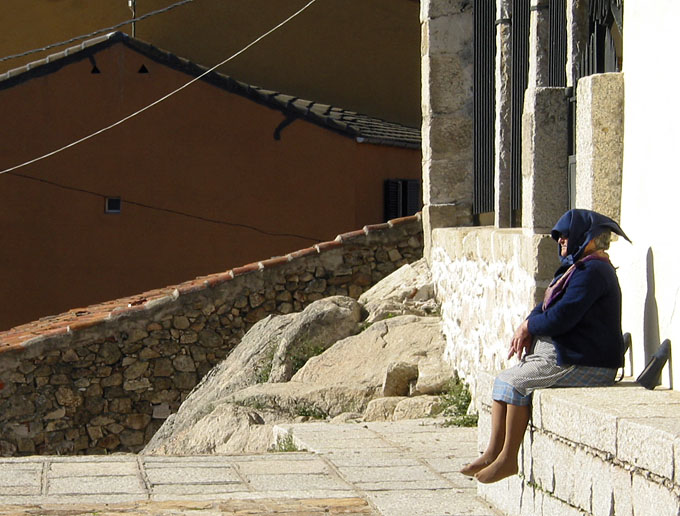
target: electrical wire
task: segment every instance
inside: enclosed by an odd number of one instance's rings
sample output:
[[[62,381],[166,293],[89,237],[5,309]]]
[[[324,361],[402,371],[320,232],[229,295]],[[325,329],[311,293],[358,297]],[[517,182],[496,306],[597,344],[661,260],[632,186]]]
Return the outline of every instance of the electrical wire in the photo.
[[[312,241],[318,243],[323,240],[313,237],[292,233],[283,233],[264,230],[251,225],[210,218],[174,209],[160,207],[132,200],[125,199],[121,199],[121,202],[129,205],[151,210],[168,213],[206,222],[240,228],[254,231],[267,236],[282,237],[292,237]],[[101,193],[77,187],[73,187],[52,181],[15,172],[11,172],[7,174],[17,177],[80,193],[88,194],[94,196],[104,199],[110,197]]]
[[[124,123],[142,113],[166,100],[226,63],[234,59],[296,17],[318,0],[310,0],[307,4],[280,23],[248,44],[237,52],[171,92],[155,101],[123,118],[122,119],[88,135],[48,153],[28,161],[0,171],[0,175],[22,168],[57,154],[86,141]]]
[[[111,32],[123,26],[169,11],[178,7],[194,1],[195,0],[182,0],[164,8],[153,11],[141,16],[119,23],[115,25],[92,32],[88,34],[77,36],[61,42],[55,43],[39,48],[0,58],[1,62],[45,51],[85,39],[89,39],[100,34]]]

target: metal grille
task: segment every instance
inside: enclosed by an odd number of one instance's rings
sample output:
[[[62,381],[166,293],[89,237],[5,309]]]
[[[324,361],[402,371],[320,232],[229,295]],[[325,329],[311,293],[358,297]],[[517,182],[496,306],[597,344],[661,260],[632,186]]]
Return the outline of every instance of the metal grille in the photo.
[[[556,87],[566,87],[566,67],[567,45],[566,18],[566,9],[565,0],[550,0],[549,7],[550,29],[549,77],[549,86]]]
[[[586,48],[579,57],[574,79],[574,85],[570,102],[570,114],[569,118],[570,130],[570,139],[569,143],[570,163],[575,163],[576,101],[576,86],[580,78],[597,73],[616,72],[620,71],[619,62],[620,56],[617,52],[613,34],[614,28],[619,36],[623,33],[623,0],[590,0],[589,7],[589,36]],[[570,204],[574,203],[573,192],[570,192]],[[570,168],[570,174],[574,174],[575,167]]]
[[[474,172],[473,213],[477,214],[494,211],[494,127],[495,105],[495,2],[490,0],[476,0],[474,7],[474,128],[473,136],[474,144]]]
[[[521,163],[522,159],[521,148],[522,136],[521,132],[524,97],[528,79],[529,51],[530,2],[526,0],[513,0],[511,35],[512,56],[511,63],[512,74],[511,117],[511,208],[518,211],[521,207]]]
[[[622,34],[623,8],[623,0],[590,0],[590,18],[589,37],[586,49],[580,56],[574,84],[582,77],[598,73],[613,72],[619,72],[619,60],[612,35],[612,28],[615,23]]]

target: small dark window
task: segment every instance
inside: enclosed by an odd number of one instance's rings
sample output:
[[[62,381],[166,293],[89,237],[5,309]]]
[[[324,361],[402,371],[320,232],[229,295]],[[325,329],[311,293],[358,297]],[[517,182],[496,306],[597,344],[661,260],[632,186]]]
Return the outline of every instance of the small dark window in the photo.
[[[106,202],[105,213],[121,213],[121,208],[122,203],[120,197],[107,197]]]
[[[144,64],[142,64],[138,71],[139,74],[145,74],[150,73]]]
[[[408,179],[387,179],[384,184],[384,221],[392,219],[412,215],[418,212],[422,208],[420,181]]]

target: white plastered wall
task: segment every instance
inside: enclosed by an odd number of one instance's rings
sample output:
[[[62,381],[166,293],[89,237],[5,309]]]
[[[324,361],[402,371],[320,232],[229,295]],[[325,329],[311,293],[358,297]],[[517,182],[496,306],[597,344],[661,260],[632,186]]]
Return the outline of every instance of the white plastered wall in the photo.
[[[641,372],[648,357],[664,339],[671,339],[676,356],[670,376],[668,367],[663,371],[663,385],[669,385],[669,377],[675,376],[674,389],[680,391],[680,280],[678,274],[680,251],[677,223],[680,211],[680,95],[679,85],[680,71],[677,64],[678,30],[677,21],[680,17],[680,2],[673,0],[634,1],[625,2],[624,37],[625,124],[621,219],[622,226],[633,241],[632,246],[621,239],[612,246],[611,257],[619,269],[619,276],[623,292],[623,331],[632,333],[634,374]]]

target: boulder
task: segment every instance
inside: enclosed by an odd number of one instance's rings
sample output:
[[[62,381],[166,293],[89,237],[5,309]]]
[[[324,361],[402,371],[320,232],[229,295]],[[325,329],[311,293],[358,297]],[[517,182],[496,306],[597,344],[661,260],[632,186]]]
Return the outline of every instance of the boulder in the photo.
[[[419,368],[417,363],[409,362],[397,362],[389,365],[385,373],[382,389],[382,396],[388,397],[391,396],[408,396],[411,390],[411,384],[415,382],[419,376]]]
[[[434,317],[420,317],[408,315],[379,321],[358,334],[341,340],[320,355],[313,357],[286,383],[254,385],[234,393],[227,398],[229,402],[251,407],[264,407],[270,410],[280,410],[295,416],[308,415],[319,418],[336,416],[344,412],[363,412],[373,398],[382,397],[390,369],[394,371],[407,369],[405,389],[417,378],[418,363],[429,358],[442,360],[445,343],[441,330],[441,319]],[[398,392],[395,386],[391,391]]]
[[[191,425],[184,425],[167,436],[162,427],[155,435],[141,453],[155,455],[190,455],[249,452],[253,453],[266,451],[271,444],[271,439],[273,423],[266,423],[267,418],[277,422],[281,420],[280,415],[267,411],[259,411],[229,403],[219,402]]]
[[[365,322],[370,323],[399,315],[411,314],[421,316],[433,315],[439,313],[439,307],[434,295],[434,284],[425,258],[411,264],[406,264],[362,294],[359,298],[359,302],[369,312]]]
[[[322,386],[335,385],[351,385],[361,387],[371,392],[371,398],[376,394],[381,394],[387,371],[394,364],[403,363],[417,366],[424,359],[431,357],[441,360],[445,349],[445,339],[442,333],[441,320],[437,317],[421,317],[410,315],[404,315],[376,322],[358,334],[341,340],[319,356],[313,357],[292,377],[292,381],[310,385]]]
[[[232,451],[261,451],[262,442],[252,436],[261,433],[252,429],[252,408],[266,405],[251,400],[236,405],[226,398],[233,393],[245,390],[250,386],[262,385],[272,379],[272,373],[277,373],[276,378],[284,379],[297,367],[306,361],[307,357],[331,346],[334,342],[358,331],[362,313],[360,305],[349,297],[334,296],[312,303],[301,313],[267,317],[255,324],[229,356],[210,371],[192,391],[176,413],[167,419],[141,453],[150,454],[216,453],[217,448]],[[296,401],[284,406],[284,410],[271,403],[264,419],[268,424],[286,421],[288,417],[302,411],[302,402]],[[238,450],[238,443],[248,447]],[[309,408],[315,416],[319,410]]]
[[[361,323],[366,311],[354,299],[339,296],[322,299],[310,305],[301,313],[267,317],[254,325],[227,359],[210,371],[189,395],[176,414],[169,417],[141,453],[150,454],[193,454],[258,452],[267,450],[271,446],[273,425],[286,422],[333,418],[355,422],[362,413],[367,420],[387,420],[395,418],[423,417],[435,412],[438,398],[434,396],[404,397],[417,393],[436,393],[454,374],[443,361],[445,342],[439,317],[424,314],[436,313],[436,305],[429,297],[432,292],[425,262],[411,266],[406,266],[390,277],[388,284],[375,287],[361,298],[371,312],[372,321]]]
[[[401,401],[407,399],[406,397],[385,397],[383,398],[377,398],[370,401],[367,406],[364,416],[364,421],[391,421],[396,407]]]
[[[160,444],[179,435],[188,435],[191,429],[229,394],[261,381],[268,374],[273,356],[284,328],[289,325],[294,315],[276,317],[270,316],[256,323],[227,358],[206,374],[181,405],[177,413],[167,418],[161,427],[144,449],[142,453],[155,453]],[[197,435],[198,441],[203,438]],[[189,442],[186,447],[192,448]]]
[[[441,410],[441,399],[437,396],[428,396],[425,395],[405,398],[396,404],[392,418],[395,421],[407,419],[417,419],[429,417],[438,414]]]
[[[268,382],[286,382],[306,363],[307,359],[321,353],[339,340],[359,332],[363,312],[361,306],[357,301],[349,297],[339,296],[334,296],[314,302],[294,318],[281,334],[276,352],[274,356]]]

